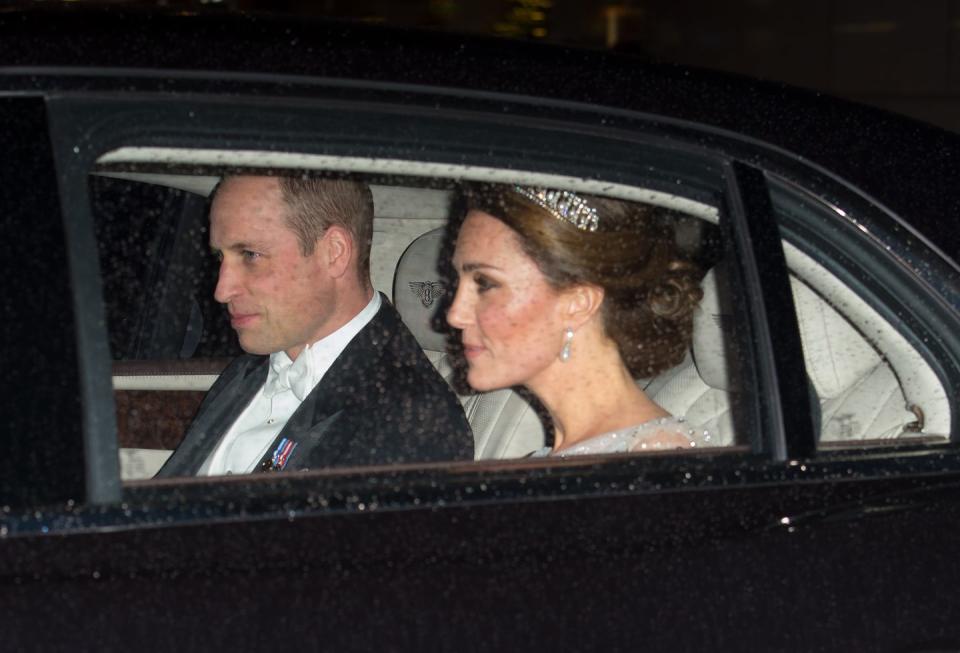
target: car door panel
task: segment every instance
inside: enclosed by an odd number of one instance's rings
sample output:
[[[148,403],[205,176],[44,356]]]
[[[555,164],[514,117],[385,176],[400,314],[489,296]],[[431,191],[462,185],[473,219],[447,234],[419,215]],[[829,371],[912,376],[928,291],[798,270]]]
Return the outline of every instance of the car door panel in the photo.
[[[83,355],[94,359],[82,379],[67,380],[68,389],[84,392],[87,449],[115,440],[89,456],[86,499],[35,501],[7,510],[0,525],[0,574],[9,589],[0,595],[0,611],[13,622],[45,624],[42,629],[11,629],[11,648],[60,648],[94,640],[103,650],[147,642],[154,648],[490,649],[797,650],[901,648],[960,642],[960,631],[949,610],[960,574],[954,564],[960,464],[951,444],[930,447],[924,437],[872,450],[867,437],[856,451],[817,447],[817,403],[810,393],[781,230],[764,170],[806,166],[776,149],[712,129],[620,112],[607,131],[603,111],[566,106],[550,110],[487,98],[475,107],[458,97],[454,112],[428,90],[326,89],[323,84],[258,86],[255,99],[197,91],[203,79],[190,79],[189,93],[152,95],[132,76],[59,96],[51,101],[63,220],[87,235],[70,241],[72,255],[94,258],[88,177],[108,154],[130,147],[208,150],[217,155],[256,152],[333,158],[337,173],[417,176],[406,170],[336,168],[343,160],[404,161],[446,167],[434,179],[488,168],[509,179],[556,179],[572,188],[639,189],[717,206],[733,273],[735,339],[744,394],[739,446],[699,452],[383,467],[211,479],[141,480],[117,487],[116,445],[169,444],[201,391],[118,388],[137,371],[114,366],[113,394],[101,392],[110,375],[102,310],[90,309]],[[150,411],[139,424],[94,420],[126,402]],[[81,270],[72,276],[77,295],[102,297],[95,276]],[[212,163],[173,161],[185,173],[210,178]],[[209,376],[213,369],[174,368],[174,377]],[[116,102],[121,83],[141,92]],[[220,162],[221,171],[259,168]],[[175,413],[163,433],[150,428]],[[112,472],[100,469],[113,454]]]

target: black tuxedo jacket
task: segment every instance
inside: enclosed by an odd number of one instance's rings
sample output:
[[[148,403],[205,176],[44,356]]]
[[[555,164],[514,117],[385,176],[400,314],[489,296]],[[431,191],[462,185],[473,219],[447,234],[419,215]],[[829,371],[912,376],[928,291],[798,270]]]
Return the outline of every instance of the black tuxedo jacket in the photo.
[[[294,412],[257,468],[271,470],[270,459],[283,437],[297,443],[284,468],[289,471],[345,466],[472,459],[474,446],[472,433],[456,395],[433,367],[389,301],[384,296],[378,313],[351,341],[317,385]],[[221,439],[266,381],[269,365],[269,356],[243,355],[232,361],[209,390],[182,442],[156,476],[163,477],[195,475]]]

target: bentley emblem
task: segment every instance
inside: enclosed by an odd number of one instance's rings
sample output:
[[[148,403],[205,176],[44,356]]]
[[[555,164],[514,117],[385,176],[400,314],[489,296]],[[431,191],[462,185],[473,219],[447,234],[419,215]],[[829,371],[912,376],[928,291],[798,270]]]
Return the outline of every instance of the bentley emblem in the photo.
[[[419,297],[424,307],[430,307],[436,299],[442,296],[446,293],[446,287],[442,282],[436,281],[425,281],[421,282],[415,281],[411,281],[409,286],[413,293]]]

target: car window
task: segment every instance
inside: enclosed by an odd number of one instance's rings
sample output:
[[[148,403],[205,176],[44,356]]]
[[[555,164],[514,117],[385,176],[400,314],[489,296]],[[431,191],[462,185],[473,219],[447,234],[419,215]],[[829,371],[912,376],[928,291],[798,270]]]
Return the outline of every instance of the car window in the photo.
[[[240,353],[236,343],[229,337],[225,315],[213,298],[213,285],[216,273],[215,263],[208,255],[205,195],[167,186],[93,174],[90,178],[90,194],[104,284],[104,295],[112,357],[118,361],[181,360],[195,358],[230,357]]]
[[[936,341],[928,336],[932,317],[925,313],[924,306],[936,306],[936,300],[917,301],[931,292],[908,282],[903,265],[869,237],[882,226],[871,224],[868,210],[849,215],[782,180],[772,178],[774,207],[787,235],[784,246],[801,335],[807,376],[820,408],[819,448],[826,450],[853,447],[916,444],[932,446],[949,442],[954,410],[943,375],[935,370],[957,356],[948,349],[935,350]],[[927,253],[927,261],[935,260],[934,253]]]
[[[171,168],[167,152],[162,163],[147,165],[141,160],[132,173],[123,150],[106,154],[89,182],[98,232],[112,350],[122,476],[125,480],[148,479],[161,467],[180,442],[204,396],[231,355],[237,352],[236,337],[213,297],[217,264],[207,244],[207,199],[222,174],[247,170],[194,164],[194,174],[183,174],[183,165]],[[530,394],[509,389],[476,393],[464,380],[462,363],[444,317],[455,283],[450,267],[452,239],[462,216],[463,177],[370,175],[375,211],[370,273],[374,287],[395,305],[438,372],[457,392],[474,434],[476,460],[504,460],[524,457],[551,444],[552,428],[543,409]],[[696,310],[694,342],[678,365],[654,376],[639,376],[636,381],[652,399],[674,415],[684,415],[691,428],[706,434],[708,446],[741,452],[756,434],[739,427],[738,405],[747,399],[737,374],[732,309],[716,312]],[[726,278],[713,272],[726,248],[717,225],[721,207],[654,189],[579,181],[581,191],[618,196],[655,208],[670,226],[676,245],[704,283],[707,303],[730,296]],[[293,175],[347,175],[344,170],[297,168]],[[268,169],[269,153],[260,161],[248,153],[246,164],[256,170]],[[733,380],[711,371],[721,357]],[[198,152],[181,152],[186,163]],[[569,179],[551,177],[553,183],[572,183]]]
[[[210,194],[224,176],[258,175],[361,180],[371,185],[375,213],[371,273],[374,287],[394,306],[416,339],[419,350],[462,406],[474,444],[469,473],[500,473],[515,480],[564,463],[558,456],[532,462],[529,457],[553,445],[552,420],[536,399],[519,387],[475,391],[465,384],[463,359],[446,323],[446,306],[455,283],[448,266],[464,191],[477,184],[540,186],[632,202],[656,210],[670,225],[671,237],[698,273],[703,297],[694,313],[691,343],[677,366],[633,378],[649,399],[686,423],[709,446],[566,461],[631,474],[637,469],[667,474],[666,488],[685,484],[692,468],[715,480],[739,465],[771,465],[808,455],[816,438],[822,450],[884,442],[930,446],[948,439],[955,392],[945,385],[939,350],[925,344],[932,332],[903,309],[910,292],[873,292],[857,279],[887,268],[850,260],[855,247],[825,246],[807,232],[821,231],[830,242],[836,215],[816,209],[808,218],[798,206],[823,203],[814,196],[790,205],[775,177],[763,175],[763,157],[750,164],[694,138],[697,129],[655,124],[643,118],[610,131],[582,125],[570,130],[520,116],[518,125],[488,122],[483,114],[439,113],[430,119],[387,107],[383,111],[404,128],[385,131],[382,110],[360,105],[350,114],[339,106],[279,104],[275,107],[209,102],[174,138],[171,125],[182,126],[182,105],[141,100],[117,107],[98,99],[70,100],[54,108],[65,113],[58,123],[65,143],[93,143],[81,158],[64,151],[64,202],[97,233],[112,364],[112,408],[118,428],[101,428],[95,435],[114,438],[127,493],[162,492],[170,483],[152,483],[182,442],[209,392],[238,357],[237,335],[213,294],[219,268],[207,232]],[[895,389],[908,403],[921,387],[934,388],[914,404],[926,419],[919,426],[914,408],[903,411],[895,391],[870,420],[848,410],[855,402],[833,401],[811,344],[825,345],[800,314],[797,329],[782,319],[794,306],[813,306],[824,334],[859,333],[881,362],[866,372],[896,379]],[[359,465],[325,465],[305,471],[334,480],[344,473],[359,483],[420,471],[428,463],[414,458],[357,473]],[[846,291],[859,298],[910,345],[889,347],[874,336]],[[769,280],[790,273],[791,298]],[[909,389],[912,356],[927,365],[916,366],[921,384]],[[155,112],[153,126],[139,121],[145,107]],[[853,345],[854,361],[869,358],[867,349]],[[233,125],[230,140],[219,135],[223,125]],[[438,463],[455,459],[445,454],[432,458]],[[416,398],[401,404],[416,410]],[[259,475],[243,482],[267,482]],[[475,149],[481,136],[488,147]]]

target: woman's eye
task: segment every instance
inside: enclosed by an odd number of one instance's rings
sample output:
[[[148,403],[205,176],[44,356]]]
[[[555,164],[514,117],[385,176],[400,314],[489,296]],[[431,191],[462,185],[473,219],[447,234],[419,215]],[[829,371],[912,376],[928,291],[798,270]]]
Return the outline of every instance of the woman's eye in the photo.
[[[474,278],[474,282],[480,294],[498,286],[488,278],[482,275],[476,275]]]

